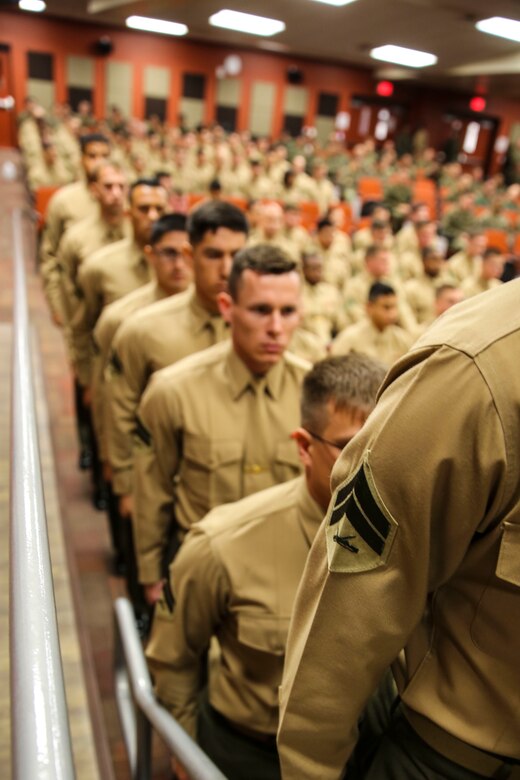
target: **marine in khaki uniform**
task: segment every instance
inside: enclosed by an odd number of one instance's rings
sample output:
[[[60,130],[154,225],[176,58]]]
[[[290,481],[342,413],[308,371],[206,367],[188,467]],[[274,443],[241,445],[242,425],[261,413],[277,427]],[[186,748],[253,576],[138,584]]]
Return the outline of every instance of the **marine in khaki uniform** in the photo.
[[[460,304],[438,320],[386,377],[377,405],[364,428],[338,460],[332,475],[333,498],[309,556],[290,629],[281,699],[279,746],[284,780],[339,779],[355,744],[358,715],[386,669],[405,648],[405,666],[398,678],[401,703],[366,775],[366,780],[414,778],[517,778],[520,770],[520,688],[519,645],[520,469],[518,443],[520,436],[518,355],[520,348],[520,281],[516,280]]]
[[[92,331],[103,307],[148,282],[150,278],[150,267],[143,250],[149,242],[153,223],[166,211],[167,197],[165,190],[152,179],[140,179],[131,186],[129,194],[129,215],[133,236],[111,244],[90,255],[79,268],[77,283],[80,299],[71,321],[71,332],[76,375],[83,386],[89,385],[92,354]],[[180,265],[176,270],[179,276],[178,293],[187,287],[189,280],[184,266]],[[185,217],[178,215],[179,242],[186,239]]]
[[[390,269],[393,274],[397,274],[398,268],[398,261],[394,251],[394,241],[391,230],[390,222],[386,220],[379,220],[373,219],[370,225],[354,234],[354,242],[356,249],[352,255],[351,260],[352,276],[357,275],[363,272],[366,251],[373,246],[377,246],[387,251],[390,261]],[[363,241],[359,234],[363,235]]]
[[[347,354],[352,351],[362,353],[377,359],[390,366],[409,349],[415,338],[412,334],[400,327],[397,323],[399,315],[398,300],[393,287],[377,281],[371,287],[369,291],[365,317],[355,324],[347,327],[333,340],[331,347],[331,353],[335,355]]]
[[[300,427],[294,433],[305,475],[230,504],[216,508],[189,532],[171,569],[170,580],[175,603],[172,617],[159,610],[146,651],[159,698],[192,736],[197,736],[203,749],[229,779],[270,780],[280,776],[275,740],[278,721],[278,687],[281,680],[287,630],[295,597],[308,552],[330,500],[330,471],[343,446],[358,432],[371,409],[386,370],[368,358],[354,355],[320,361],[303,380]],[[210,668],[209,696],[199,699],[204,675],[203,660],[212,636],[218,636],[221,653],[218,664]]]
[[[118,329],[131,314],[165,298],[177,295],[185,291],[191,281],[192,275],[184,253],[184,247],[187,237],[185,215],[166,214],[152,225],[148,242],[144,249],[144,255],[152,277],[151,281],[105,307],[97,322],[92,335],[93,353],[90,378],[95,424],[102,461],[108,461],[105,437],[105,418],[107,414],[107,400],[105,394],[105,372],[108,368],[113,340]]]
[[[163,561],[170,537],[184,533],[214,506],[238,499],[296,476],[299,471],[296,447],[289,436],[298,423],[297,410],[301,381],[311,365],[285,351],[300,316],[300,277],[295,264],[276,248],[260,245],[236,254],[229,280],[229,292],[219,294],[219,307],[231,330],[231,340],[189,358],[154,375],[139,407],[137,432],[142,440],[134,455],[134,530],[140,578],[152,603],[162,591]],[[172,527],[172,507],[175,513],[175,521]]]
[[[267,244],[278,248],[290,256],[295,262],[299,263],[300,257],[299,246],[284,235],[284,215],[282,207],[276,202],[267,202],[261,206],[259,223],[258,228],[252,231],[248,239],[248,246],[255,246],[258,244]]]
[[[233,256],[245,244],[248,226],[242,211],[227,203],[208,203],[193,211],[188,220],[189,245],[185,245],[184,251],[194,275],[194,288],[175,297],[150,306],[145,312],[138,312],[122,324],[114,339],[111,376],[106,388],[108,403],[107,441],[109,460],[113,469],[113,485],[115,493],[122,497],[122,513],[126,515],[131,512],[133,434],[136,423],[136,411],[142,394],[153,372],[227,338],[228,330],[219,313],[217,296],[226,289]]]
[[[422,250],[421,261],[423,270],[421,276],[406,281],[403,286],[403,290],[409,305],[419,326],[429,325],[437,316],[435,303],[436,299],[436,291],[438,287],[445,261],[442,255],[433,247],[427,246]]]
[[[401,281],[391,272],[391,257],[389,252],[381,246],[373,245],[366,250],[363,271],[347,281],[343,291],[345,317],[353,324],[363,318],[365,314],[365,306],[370,288],[376,281],[391,285],[398,297],[399,317],[399,324],[411,333],[415,333],[417,326],[415,318],[406,300],[403,290]]]
[[[502,285],[501,277],[504,269],[504,257],[501,251],[493,247],[488,247],[483,254],[479,272],[477,276],[470,276],[463,281],[460,286],[465,298],[475,295]]]
[[[54,194],[49,202],[40,248],[40,267],[44,290],[54,322],[58,325],[62,325],[64,320],[61,291],[61,276],[57,255],[60,242],[65,231],[73,224],[87,217],[98,213],[99,207],[90,187],[96,168],[109,157],[110,149],[108,140],[102,135],[92,134],[81,137],[81,167],[85,178],[61,188]]]
[[[328,170],[326,165],[321,162],[316,162],[312,168],[313,196],[312,198],[318,205],[320,215],[325,215],[329,209],[338,203],[338,197],[333,184],[328,178]]]
[[[422,254],[426,248],[431,247],[438,249],[439,241],[439,237],[437,231],[437,226],[434,221],[416,223],[415,229],[417,238],[417,249],[404,251],[398,254],[396,268],[400,278],[404,281],[409,279],[420,278],[423,274],[423,269]]]
[[[448,259],[443,276],[444,281],[451,282],[459,285],[466,279],[472,277],[478,277],[480,270],[482,256],[487,247],[487,239],[484,233],[478,230],[467,234],[466,242],[466,246]]]
[[[36,161],[28,167],[27,178],[29,187],[33,192],[41,187],[58,187],[69,184],[72,179],[72,175],[63,162],[58,156],[56,147],[51,141],[44,141],[42,144],[42,158]]]
[[[311,252],[302,254],[302,269],[304,282],[302,289],[302,326],[319,337],[324,346],[328,346],[331,340],[345,325],[345,319],[342,312],[342,302],[340,294],[336,287],[323,281],[323,261],[320,255]]]
[[[333,223],[329,219],[325,218],[318,222],[315,237],[306,251],[316,250],[323,259],[323,280],[341,290],[351,275],[351,253],[349,243],[343,233],[334,227]]]
[[[125,215],[126,180],[122,171],[109,162],[104,162],[96,170],[91,188],[99,204],[98,213],[79,222],[71,227],[65,234],[58,250],[58,259],[60,275],[62,302],[65,330],[69,346],[71,362],[74,366],[73,346],[70,336],[70,323],[80,300],[81,291],[78,286],[78,278],[79,268],[88,257],[101,248],[131,235],[131,226]]]
[[[431,218],[430,212],[428,206],[422,202],[418,202],[411,205],[410,211],[408,219],[401,229],[395,234],[395,249],[398,255],[407,252],[415,252],[419,248],[416,225],[422,222],[429,222]]]

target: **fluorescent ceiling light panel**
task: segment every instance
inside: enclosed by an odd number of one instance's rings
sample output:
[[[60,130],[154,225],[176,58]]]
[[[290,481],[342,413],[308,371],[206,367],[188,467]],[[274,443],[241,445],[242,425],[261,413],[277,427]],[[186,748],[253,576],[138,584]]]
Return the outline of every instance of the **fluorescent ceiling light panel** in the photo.
[[[370,56],[375,59],[400,65],[415,68],[420,68],[434,65],[437,61],[437,57],[433,54],[390,44],[375,48],[370,51]]]
[[[476,28],[480,31],[520,43],[520,21],[510,19],[502,17],[492,17],[480,21],[476,23]]]
[[[34,12],[43,12],[46,8],[46,3],[42,0],[19,0],[18,6],[22,10]]]
[[[227,9],[223,9],[209,17],[209,21],[210,25],[223,28],[260,36],[272,36],[285,30],[285,23],[281,21],[259,16],[235,11]]]
[[[329,5],[338,7],[343,6],[345,6],[351,3],[355,2],[355,0],[313,0],[314,2],[318,2]]]
[[[151,32],[177,36],[185,35],[188,31],[188,27],[184,24],[152,18],[133,15],[126,19],[126,25],[131,28]]]

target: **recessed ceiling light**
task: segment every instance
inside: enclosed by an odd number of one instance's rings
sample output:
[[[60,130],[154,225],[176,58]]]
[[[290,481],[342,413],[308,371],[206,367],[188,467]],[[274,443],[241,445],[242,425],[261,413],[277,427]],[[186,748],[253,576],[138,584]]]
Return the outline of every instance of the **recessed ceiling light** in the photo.
[[[133,15],[126,19],[126,25],[131,28],[145,31],[177,36],[182,36],[188,33],[188,27],[184,24],[158,19]]]
[[[502,17],[492,17],[480,21],[476,23],[476,28],[480,31],[495,35],[507,39],[517,42],[520,42],[520,21],[510,19]]]
[[[433,54],[395,45],[385,45],[380,47],[375,48],[370,51],[370,56],[375,59],[400,65],[416,68],[420,68],[434,65],[437,61],[437,57]]]
[[[22,10],[34,12],[43,12],[46,8],[46,3],[42,0],[19,0],[18,7]]]
[[[281,21],[273,19],[245,13],[234,11],[227,9],[223,9],[209,17],[209,21],[210,25],[223,28],[260,36],[272,36],[285,30],[285,23]]]
[[[355,2],[355,0],[314,0],[314,2],[318,2],[338,7],[343,6],[345,6],[351,3]]]

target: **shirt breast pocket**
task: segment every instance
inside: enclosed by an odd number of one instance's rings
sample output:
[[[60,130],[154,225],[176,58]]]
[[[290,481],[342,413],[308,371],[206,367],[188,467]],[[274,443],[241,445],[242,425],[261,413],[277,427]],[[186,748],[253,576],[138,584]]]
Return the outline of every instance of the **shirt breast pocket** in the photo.
[[[295,478],[300,474],[302,469],[298,454],[296,443],[291,439],[281,441],[277,444],[273,466],[273,473],[277,483],[288,481]]]
[[[230,439],[214,439],[186,434],[183,445],[183,459],[180,475],[180,480],[194,506],[201,506],[206,508],[203,512],[219,504],[232,502],[238,500],[242,494],[242,470],[243,450],[241,441]]]
[[[281,681],[290,618],[286,617],[254,615],[243,615],[238,616],[238,627],[237,636],[239,644],[242,648],[241,655],[244,674],[249,680],[254,681],[264,686],[264,695],[270,698],[269,705],[277,708],[277,691]]]
[[[491,656],[516,665],[518,661],[518,643],[515,639],[520,621],[520,523],[504,522],[495,572],[490,578],[480,600],[475,618],[472,625],[471,634],[475,643],[482,651]]]

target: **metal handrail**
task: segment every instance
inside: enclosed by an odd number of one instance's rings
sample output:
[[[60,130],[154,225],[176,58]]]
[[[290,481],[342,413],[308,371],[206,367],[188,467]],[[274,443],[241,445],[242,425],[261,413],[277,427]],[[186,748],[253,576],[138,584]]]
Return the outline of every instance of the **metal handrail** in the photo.
[[[183,766],[192,780],[227,780],[223,774],[169,713],[156,700],[140,639],[136,628],[133,610],[128,598],[118,598],[115,602],[115,677],[116,699],[133,780],[151,780],[151,736],[153,727],[165,743],[167,747]]]
[[[75,777],[56,614],[38,440],[29,333],[29,322],[23,247],[21,210],[14,210],[12,224],[13,236],[14,285],[12,361],[10,521],[10,648],[11,718],[13,773],[14,780],[70,780]]]

